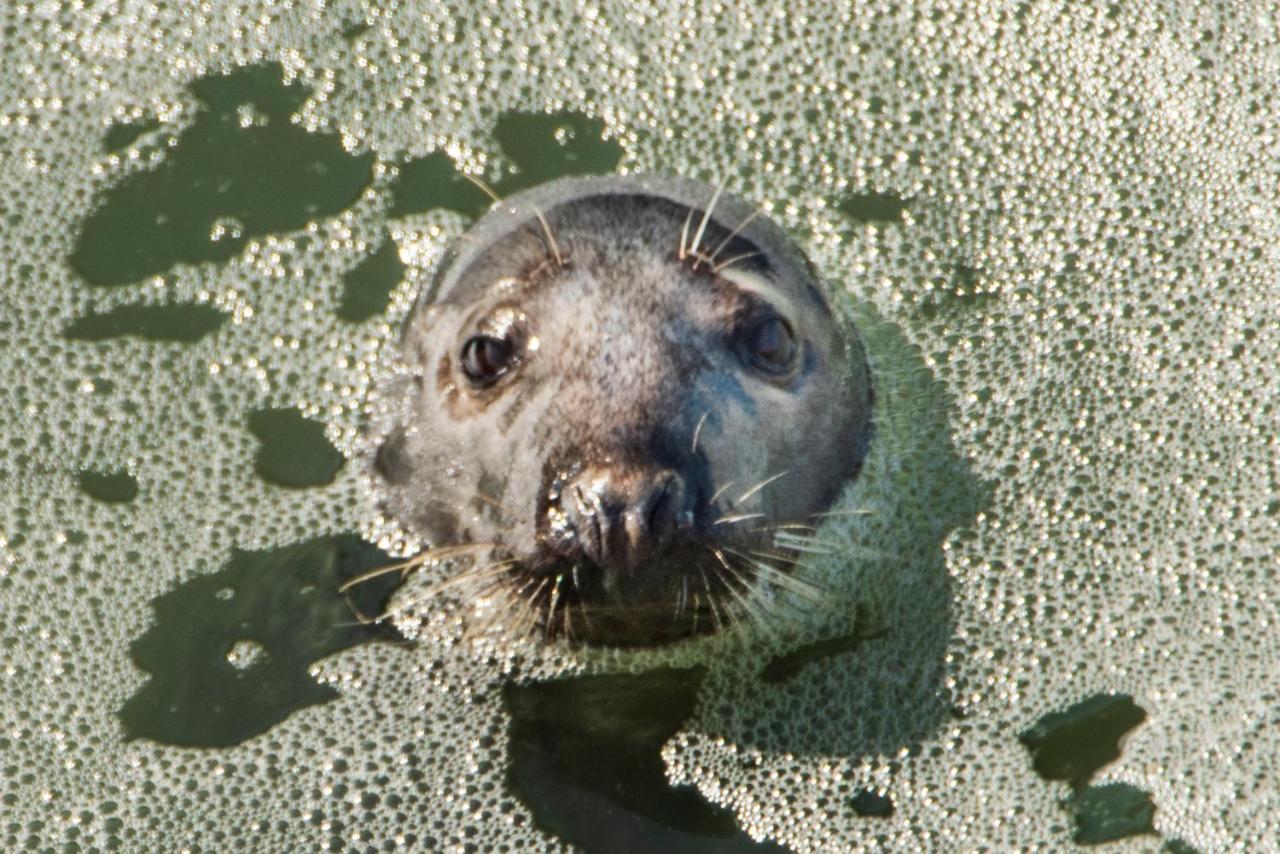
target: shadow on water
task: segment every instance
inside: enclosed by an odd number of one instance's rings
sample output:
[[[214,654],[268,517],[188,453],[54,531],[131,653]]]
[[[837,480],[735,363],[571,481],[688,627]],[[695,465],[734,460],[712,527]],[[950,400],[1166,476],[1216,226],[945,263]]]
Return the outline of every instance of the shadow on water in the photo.
[[[370,581],[353,590],[351,603],[337,590],[345,580],[391,561],[388,555],[353,535],[337,535],[261,551],[235,551],[223,570],[193,579],[152,601],[155,624],[130,646],[133,659],[151,678],[118,712],[128,737],[186,746],[221,747],[234,745],[265,731],[298,710],[336,697],[336,689],[316,682],[308,671],[312,663],[345,649],[378,640],[394,640],[397,636],[387,627],[358,623],[351,608],[378,614],[396,581],[395,575]]]
[[[965,712],[944,685],[947,657],[954,632],[953,589],[942,546],[948,538],[965,535],[979,510],[989,503],[990,484],[981,482],[955,447],[950,429],[951,397],[900,328],[865,304],[851,308],[869,352],[877,392],[874,449],[851,496],[856,508],[867,501],[867,515],[844,532],[850,544],[848,565],[834,568],[852,597],[839,634],[757,665],[749,676],[740,668],[726,668],[708,682],[694,727],[734,744],[768,754],[811,755],[845,758],[918,754],[938,730]],[[867,793],[855,814],[882,814],[892,806],[872,804],[876,793]]]
[[[561,839],[592,852],[714,852],[783,851],[780,846],[755,842],[738,829],[732,812],[709,804],[691,787],[670,787],[659,751],[693,712],[706,670],[665,668],[636,675],[601,675],[505,686],[504,702],[510,716],[508,784],[515,795],[531,810],[541,828]]]

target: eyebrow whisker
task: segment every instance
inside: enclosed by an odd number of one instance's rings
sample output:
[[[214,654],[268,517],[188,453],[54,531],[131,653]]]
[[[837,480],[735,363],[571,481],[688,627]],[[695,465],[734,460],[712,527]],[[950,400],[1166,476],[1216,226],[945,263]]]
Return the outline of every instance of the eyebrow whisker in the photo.
[[[680,237],[677,255],[678,260],[684,260],[687,254],[687,240],[689,227],[691,223],[693,211],[690,207],[682,227]]]
[[[727,184],[727,178],[722,180],[715,190],[704,213],[698,228],[693,238],[692,243],[688,251],[691,254],[696,254],[707,225],[710,220],[712,213],[719,198]]]
[[[747,225],[764,212],[763,208],[757,208],[750,214],[723,239],[710,254],[707,258],[708,262],[714,266],[716,259],[719,254]]]
[[[531,205],[532,209],[542,228],[548,243],[548,247],[558,266],[564,266],[564,260],[557,242],[546,218],[541,210],[536,206]],[[494,188],[480,178],[464,172],[462,176],[491,198],[495,202],[501,202],[502,198]]]

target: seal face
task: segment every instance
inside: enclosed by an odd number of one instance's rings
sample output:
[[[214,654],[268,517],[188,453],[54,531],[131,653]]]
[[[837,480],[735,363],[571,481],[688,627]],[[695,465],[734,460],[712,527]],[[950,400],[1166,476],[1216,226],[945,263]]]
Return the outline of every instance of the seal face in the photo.
[[[870,436],[871,389],[861,344],[838,327],[808,261],[777,227],[741,201],[696,181],[656,176],[564,178],[500,201],[456,243],[406,322],[401,351],[409,373],[398,380],[402,415],[385,432],[372,466],[383,511],[436,547],[475,544],[492,552],[473,572],[478,595],[505,595],[518,628],[576,642],[621,646],[656,644],[719,628],[750,607],[755,587],[784,581],[797,553],[776,544],[778,530],[805,530],[859,470]]]

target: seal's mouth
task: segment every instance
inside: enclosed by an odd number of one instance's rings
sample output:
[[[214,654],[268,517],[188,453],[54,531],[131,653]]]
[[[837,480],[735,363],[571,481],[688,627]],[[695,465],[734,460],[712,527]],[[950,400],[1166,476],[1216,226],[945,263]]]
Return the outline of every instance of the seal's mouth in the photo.
[[[680,541],[639,563],[623,568],[598,564],[587,555],[545,553],[509,565],[504,586],[512,616],[510,628],[554,641],[601,646],[628,647],[654,646],[724,630],[762,611],[767,606],[761,599],[761,575],[788,573],[798,555],[777,549],[762,551],[762,543],[738,540],[732,546],[705,537]]]

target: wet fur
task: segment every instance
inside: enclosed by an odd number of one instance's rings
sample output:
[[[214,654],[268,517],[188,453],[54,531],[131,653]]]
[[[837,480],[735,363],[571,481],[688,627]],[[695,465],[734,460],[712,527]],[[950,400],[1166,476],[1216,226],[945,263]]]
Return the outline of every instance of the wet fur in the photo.
[[[385,435],[372,467],[385,513],[434,546],[494,542],[493,560],[513,561],[491,588],[508,591],[515,623],[596,643],[652,643],[711,629],[771,573],[783,573],[795,551],[777,550],[777,559],[730,557],[772,547],[777,526],[810,522],[857,472],[869,441],[871,393],[861,345],[835,324],[810,264],[776,226],[727,194],[707,216],[713,188],[686,180],[644,176],[561,180],[496,204],[455,246],[407,321],[403,338],[404,375],[382,391],[399,399],[399,416]],[[596,573],[590,581],[565,571],[556,528],[557,489],[588,467],[622,476],[656,466],[680,471],[696,494],[696,529],[672,555],[631,572]],[[733,332],[762,301],[755,282],[780,298],[803,346],[796,375],[783,384],[751,374],[732,347]],[[524,323],[538,344],[514,373],[490,389],[473,389],[457,367],[462,343],[496,313],[500,322]]]

